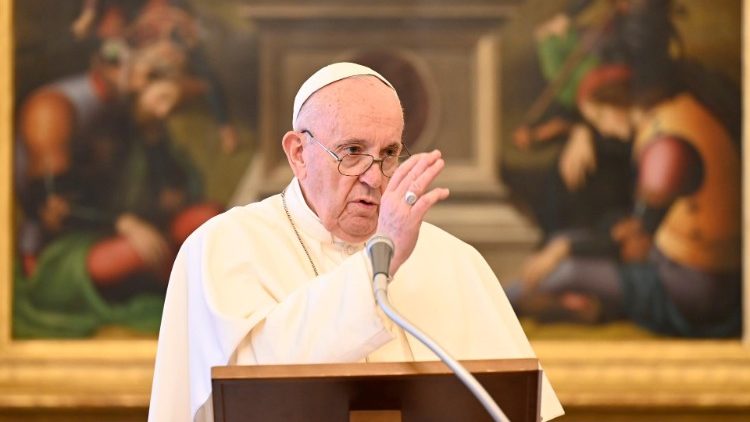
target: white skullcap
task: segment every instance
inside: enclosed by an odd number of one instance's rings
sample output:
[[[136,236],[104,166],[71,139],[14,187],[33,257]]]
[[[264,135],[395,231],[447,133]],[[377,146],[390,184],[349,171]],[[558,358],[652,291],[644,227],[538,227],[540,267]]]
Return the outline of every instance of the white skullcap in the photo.
[[[354,76],[369,75],[377,77],[395,92],[395,88],[380,74],[368,67],[359,64],[347,62],[340,62],[325,66],[317,71],[304,82],[296,94],[294,102],[292,124],[294,128],[295,123],[302,107],[309,97],[322,88],[334,82]]]

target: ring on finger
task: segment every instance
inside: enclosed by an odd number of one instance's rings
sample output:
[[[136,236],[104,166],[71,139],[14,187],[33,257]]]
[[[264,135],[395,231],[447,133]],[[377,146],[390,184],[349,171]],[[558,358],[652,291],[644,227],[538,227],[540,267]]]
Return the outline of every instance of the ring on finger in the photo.
[[[416,202],[418,198],[416,194],[412,191],[407,191],[404,196],[404,200],[407,204],[411,206],[412,205]]]

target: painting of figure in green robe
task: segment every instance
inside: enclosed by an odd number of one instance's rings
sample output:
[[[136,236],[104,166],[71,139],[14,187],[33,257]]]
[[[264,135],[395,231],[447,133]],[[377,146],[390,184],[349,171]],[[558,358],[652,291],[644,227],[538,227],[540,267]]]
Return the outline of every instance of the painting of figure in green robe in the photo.
[[[222,30],[223,19],[204,22],[203,2],[155,0],[138,1],[90,0],[63,2],[36,0],[15,4],[15,126],[13,152],[13,187],[16,203],[12,330],[13,338],[87,338],[107,335],[154,336],[158,331],[171,265],[182,242],[200,225],[226,208],[234,187],[251,159],[251,137],[248,120],[241,119],[250,91],[232,87],[234,80],[221,76],[229,70],[207,52],[206,46],[221,41],[205,34]]]

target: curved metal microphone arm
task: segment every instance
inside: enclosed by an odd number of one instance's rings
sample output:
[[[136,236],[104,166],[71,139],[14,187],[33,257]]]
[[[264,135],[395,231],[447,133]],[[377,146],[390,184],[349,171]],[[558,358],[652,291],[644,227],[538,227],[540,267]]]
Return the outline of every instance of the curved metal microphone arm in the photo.
[[[509,420],[492,398],[478,381],[456,360],[452,357],[435,342],[425,334],[418,329],[391,307],[387,297],[387,288],[388,280],[385,274],[377,273],[373,279],[373,288],[376,302],[387,316],[404,329],[415,337],[424,344],[431,350],[445,363],[476,397],[495,421],[502,422],[507,422]]]

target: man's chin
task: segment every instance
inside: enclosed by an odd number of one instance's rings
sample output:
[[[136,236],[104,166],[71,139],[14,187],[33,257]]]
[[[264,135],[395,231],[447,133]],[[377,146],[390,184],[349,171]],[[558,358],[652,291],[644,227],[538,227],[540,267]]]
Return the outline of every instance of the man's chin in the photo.
[[[353,223],[345,224],[340,227],[340,235],[333,234],[345,241],[352,243],[364,242],[374,235],[377,228],[377,225],[368,220],[366,223]]]

